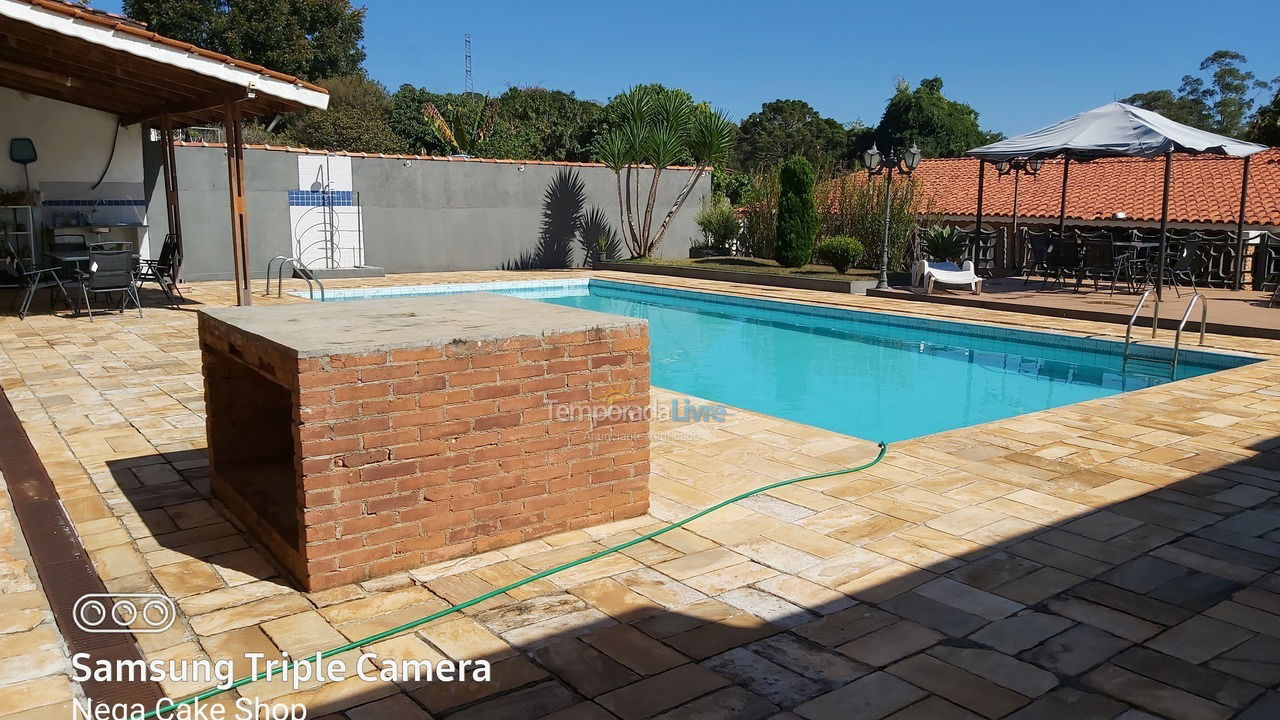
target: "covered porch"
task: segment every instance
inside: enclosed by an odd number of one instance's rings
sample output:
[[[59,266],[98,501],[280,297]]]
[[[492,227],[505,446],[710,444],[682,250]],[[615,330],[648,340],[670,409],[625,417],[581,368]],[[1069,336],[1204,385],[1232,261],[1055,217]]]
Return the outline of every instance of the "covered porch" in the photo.
[[[124,232],[136,255],[157,254],[162,238],[148,238],[141,156],[144,143],[159,142],[164,160],[162,171],[168,232],[180,267],[182,231],[172,132],[185,127],[216,124],[226,129],[229,224],[238,304],[250,304],[243,131],[244,120],[327,106],[328,97],[323,88],[256,65],[161,36],[126,18],[55,0],[0,0],[0,91],[13,109],[0,118],[0,136],[11,145],[11,161],[0,175],[0,185],[16,186],[11,204],[18,214],[0,231],[14,261],[33,268],[47,264],[54,245],[72,236],[99,239]]]

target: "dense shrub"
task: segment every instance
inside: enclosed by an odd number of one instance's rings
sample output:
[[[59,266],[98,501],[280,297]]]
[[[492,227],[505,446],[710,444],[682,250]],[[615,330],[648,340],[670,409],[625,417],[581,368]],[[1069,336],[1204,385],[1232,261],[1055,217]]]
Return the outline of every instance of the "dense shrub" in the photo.
[[[703,245],[715,249],[731,250],[735,246],[741,227],[738,217],[727,199],[720,195],[713,195],[696,216],[695,220],[703,236]]]
[[[808,160],[800,156],[794,156],[782,166],[779,178],[780,188],[775,246],[775,259],[782,265],[788,267],[801,267],[810,261],[819,228],[819,219],[815,205],[814,195],[815,173]]]
[[[830,265],[839,273],[843,274],[853,265],[864,252],[864,246],[860,241],[849,237],[834,237],[822,241],[816,248],[815,255],[821,261]]]
[[[966,239],[959,231],[954,228],[943,226],[932,226],[921,231],[925,254],[937,261],[959,261],[966,253],[968,249]]]
[[[752,184],[752,179],[750,175],[727,168],[715,168],[712,177],[712,186],[713,192],[724,196],[732,206],[738,206],[749,200]]]
[[[743,207],[741,247],[744,254],[751,257],[772,259],[775,255],[774,249],[777,226],[777,206],[779,191],[779,169],[775,166],[761,166],[751,172],[751,188]]]

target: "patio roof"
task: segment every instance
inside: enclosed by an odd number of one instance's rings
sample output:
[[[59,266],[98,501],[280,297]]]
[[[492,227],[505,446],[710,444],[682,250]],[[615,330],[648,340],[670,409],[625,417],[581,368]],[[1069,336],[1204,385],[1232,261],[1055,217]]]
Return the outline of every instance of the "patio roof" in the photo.
[[[1073,164],[1072,180],[1068,188],[1067,219],[1081,221],[1110,221],[1117,212],[1125,213],[1125,221],[1158,222],[1160,218],[1163,165],[1138,158],[1113,158]],[[1240,159],[1217,156],[1176,156],[1174,162],[1169,221],[1177,223],[1234,225],[1238,218],[1241,184]],[[974,217],[977,205],[978,158],[931,158],[923,160],[913,175],[930,213],[948,216]],[[1280,149],[1271,149],[1253,157],[1245,222],[1251,228],[1280,228]],[[1062,181],[1061,160],[1049,160],[1035,177],[1024,174],[1019,181],[1018,216],[1024,218],[1058,219]],[[984,216],[1012,216],[1015,176],[990,174],[985,179]]]
[[[167,111],[175,127],[225,121],[226,102],[237,102],[241,117],[254,117],[328,106],[326,90],[291,76],[150,32],[144,25],[122,17],[57,0],[0,0],[0,86],[119,115],[122,126],[156,118]]]

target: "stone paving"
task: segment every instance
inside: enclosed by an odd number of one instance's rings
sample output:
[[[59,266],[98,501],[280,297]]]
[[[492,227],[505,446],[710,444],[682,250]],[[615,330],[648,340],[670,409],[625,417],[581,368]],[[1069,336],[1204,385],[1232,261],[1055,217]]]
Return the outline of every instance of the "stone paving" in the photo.
[[[865,472],[776,489],[624,552],[537,582],[368,649],[381,658],[489,659],[495,671],[489,683],[313,682],[298,692],[273,680],[245,686],[241,696],[306,703],[313,718],[536,718],[576,719],[833,718],[1197,719],[1280,718],[1280,358],[1191,380],[894,444],[883,463]],[[100,575],[113,592],[163,592],[176,599],[183,616],[168,633],[137,636],[148,659],[235,658],[251,652],[297,657],[372,634],[678,519],[715,501],[772,481],[860,464],[874,455],[872,443],[736,409],[722,425],[655,425],[650,515],[312,594],[298,592],[207,495],[201,385],[193,306],[229,304],[229,283],[191,286],[185,310],[148,307],[145,316],[0,318],[0,382],[39,452]],[[0,717],[67,717],[75,688],[6,501],[0,520]],[[675,285],[912,314],[954,315],[955,309],[892,300],[680,280]],[[1123,334],[1118,326],[971,310],[965,320],[1044,327],[1080,334]],[[332,283],[347,286],[502,279],[512,274],[476,271]],[[1210,336],[1210,345],[1280,357],[1280,342]],[[177,696],[204,688],[200,683],[167,683],[164,690]],[[608,277],[662,283],[662,278]]]

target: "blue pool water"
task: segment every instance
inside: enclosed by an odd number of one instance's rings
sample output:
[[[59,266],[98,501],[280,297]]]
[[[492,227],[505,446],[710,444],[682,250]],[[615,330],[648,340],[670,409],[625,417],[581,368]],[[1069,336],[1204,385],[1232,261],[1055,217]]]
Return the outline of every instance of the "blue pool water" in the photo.
[[[655,386],[866,439],[894,441],[1074,403],[1171,381],[1168,350],[1136,345],[1127,364],[1122,359],[1120,343],[1053,334],[659,288],[596,279],[333,291],[328,300],[482,291],[498,292],[552,303],[649,320],[652,382]],[[1178,360],[1177,379],[1250,363],[1254,358],[1184,350]]]

